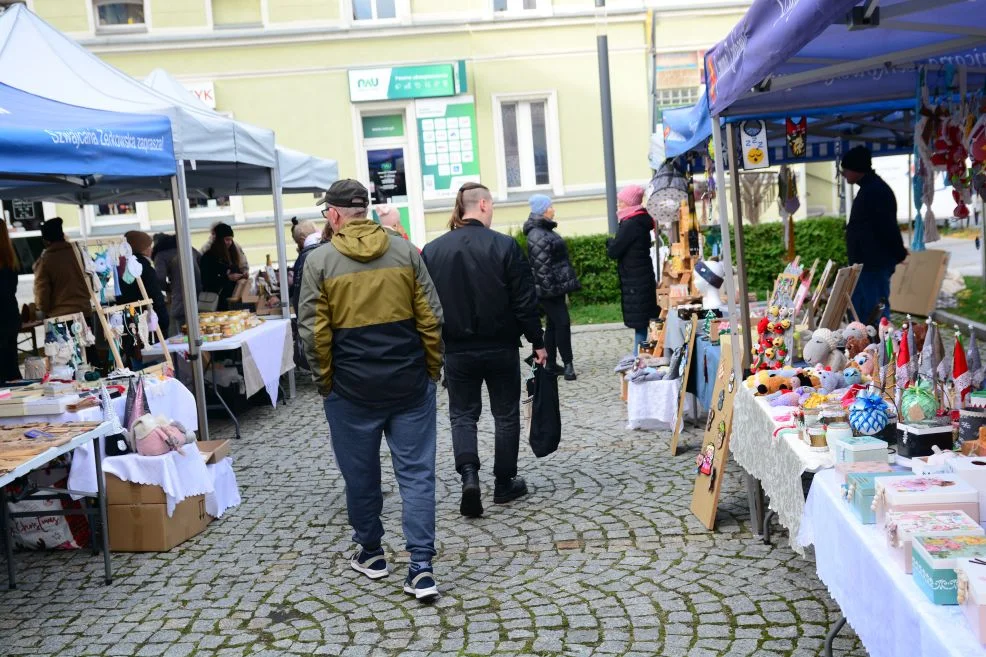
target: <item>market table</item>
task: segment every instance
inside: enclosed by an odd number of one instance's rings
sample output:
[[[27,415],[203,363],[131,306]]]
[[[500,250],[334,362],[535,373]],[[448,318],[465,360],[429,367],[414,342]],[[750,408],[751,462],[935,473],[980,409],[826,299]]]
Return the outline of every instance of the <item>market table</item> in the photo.
[[[243,372],[246,396],[250,397],[262,388],[266,390],[272,402],[276,407],[280,377],[294,368],[290,319],[269,319],[259,325],[234,336],[220,340],[202,343],[201,352],[214,352],[232,350],[240,350],[242,354]],[[211,359],[209,366],[215,395],[235,425],[236,437],[240,436],[239,420],[219,392],[216,382],[215,359]],[[188,342],[169,343],[165,344],[170,353],[188,353]],[[151,357],[164,355],[161,343],[142,349],[142,355]]]
[[[875,525],[863,525],[854,516],[840,494],[841,482],[836,471],[829,470],[815,475],[805,507],[797,542],[803,547],[814,545],[817,574],[841,609],[844,617],[833,627],[826,645],[826,654],[831,656],[831,640],[846,621],[850,623],[871,657],[986,657],[986,651],[974,637],[959,606],[944,606],[931,603],[913,580],[891,557],[884,533]]]
[[[833,467],[834,459],[829,451],[813,451],[806,444],[789,433],[777,434],[778,428],[794,425],[790,418],[792,407],[772,407],[763,399],[755,396],[750,388],[742,384],[735,393],[730,448],[734,459],[750,476],[759,481],[769,498],[769,509],[788,530],[792,548],[801,556],[805,553],[796,541],[805,505],[802,475]],[[763,520],[764,539],[769,541],[769,524],[771,517],[769,513]],[[756,525],[757,519],[751,518]]]
[[[112,429],[111,423],[105,422],[95,428],[89,429],[58,445],[23,460],[19,465],[0,475],[0,538],[7,562],[9,589],[16,589],[16,583],[12,540],[10,534],[10,520],[23,517],[45,517],[57,515],[83,514],[89,516],[98,515],[104,566],[104,577],[107,584],[112,582],[112,574],[107,527],[106,493],[103,476],[101,449],[92,450],[95,456],[94,462],[96,490],[76,491],[69,490],[59,491],[43,488],[32,492],[20,499],[35,500],[57,497],[58,493],[97,498],[97,509],[84,508],[77,511],[61,510],[46,512],[27,511],[23,512],[10,512],[8,505],[7,486],[16,480],[46,465],[60,456],[79,448],[88,447],[110,433]]]
[[[676,422],[681,388],[681,378],[677,379],[631,382],[627,385],[628,395],[627,400],[628,428],[634,430],[673,430]],[[695,397],[690,392],[687,396],[684,412],[685,416],[695,412]]]

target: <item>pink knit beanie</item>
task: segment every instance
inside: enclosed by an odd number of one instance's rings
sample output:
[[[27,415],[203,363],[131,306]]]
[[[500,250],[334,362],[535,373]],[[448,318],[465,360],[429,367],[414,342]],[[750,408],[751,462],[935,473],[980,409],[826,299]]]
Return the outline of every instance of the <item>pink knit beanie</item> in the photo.
[[[644,188],[638,185],[628,185],[620,190],[617,196],[618,200],[623,202],[627,206],[638,206],[642,204],[644,192],[645,192]]]

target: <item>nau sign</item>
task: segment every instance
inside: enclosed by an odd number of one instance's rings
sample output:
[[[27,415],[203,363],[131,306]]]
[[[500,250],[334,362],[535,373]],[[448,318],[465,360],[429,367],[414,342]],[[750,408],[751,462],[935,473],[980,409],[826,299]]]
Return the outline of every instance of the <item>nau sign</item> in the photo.
[[[454,96],[457,92],[455,66],[451,64],[428,65],[349,70],[349,81],[350,97],[353,102]]]

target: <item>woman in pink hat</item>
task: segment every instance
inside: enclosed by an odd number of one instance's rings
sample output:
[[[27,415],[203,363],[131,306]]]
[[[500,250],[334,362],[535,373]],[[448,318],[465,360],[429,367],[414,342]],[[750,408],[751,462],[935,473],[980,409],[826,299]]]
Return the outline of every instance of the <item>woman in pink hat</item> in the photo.
[[[627,185],[617,195],[619,227],[616,236],[607,240],[607,256],[618,261],[618,269],[621,285],[621,305],[625,325],[635,330],[634,353],[638,352],[640,343],[646,342],[649,322],[660,315],[656,295],[657,282],[650,254],[655,223],[642,205],[644,189],[638,185]]]

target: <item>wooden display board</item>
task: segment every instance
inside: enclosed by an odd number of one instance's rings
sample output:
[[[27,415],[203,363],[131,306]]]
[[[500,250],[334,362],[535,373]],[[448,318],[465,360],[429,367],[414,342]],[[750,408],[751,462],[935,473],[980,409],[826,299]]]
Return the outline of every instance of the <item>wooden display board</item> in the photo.
[[[83,249],[88,250],[89,246],[107,247],[116,245],[123,241],[120,237],[115,240],[87,240],[85,244],[76,242],[74,252],[88,289],[95,312],[102,327],[104,337],[107,341],[117,369],[126,369],[125,365],[117,347],[110,325],[109,318],[114,313],[130,309],[141,311],[152,308],[153,304],[140,277],[135,278],[141,297],[138,301],[106,307],[102,306],[89,274],[86,271],[82,254]],[[164,363],[154,366],[145,368],[142,372],[148,374],[160,371],[166,368],[173,371],[173,364],[169,350],[165,348],[163,351]],[[159,324],[153,332],[161,344],[167,343]],[[118,295],[120,290],[113,290]],[[115,262],[110,266],[116,266]]]
[[[834,261],[828,260],[823,270],[819,279],[815,290],[805,307],[806,312],[801,323],[814,331],[816,327],[816,318],[821,305],[823,295],[826,289],[834,267]]]
[[[695,346],[696,334],[698,329],[697,316],[693,314],[690,322],[685,326],[688,333],[685,337],[682,347],[685,350],[681,358],[680,379],[681,383],[674,430],[670,443],[671,455],[675,457],[681,432],[684,426],[685,405],[687,397],[687,388]]]
[[[905,261],[898,265],[891,280],[890,305],[891,309],[896,312],[921,316],[930,316],[935,309],[937,300],[946,271],[949,259],[948,252],[936,249],[910,253]]]
[[[839,329],[848,311],[854,320],[860,320],[852,304],[851,299],[862,270],[862,264],[839,269],[837,273],[821,319],[818,327],[833,330]]]
[[[691,510],[708,529],[712,530],[715,526],[717,510],[729,449],[733,410],[733,401],[737,388],[744,383],[737,378],[732,363],[731,341],[732,335],[721,335],[721,357],[701,448],[698,455],[697,472],[691,505]]]

